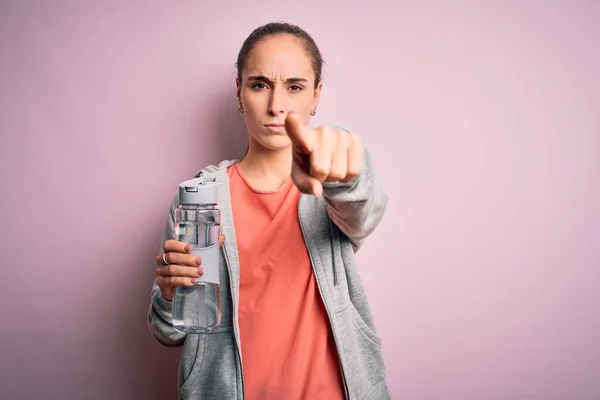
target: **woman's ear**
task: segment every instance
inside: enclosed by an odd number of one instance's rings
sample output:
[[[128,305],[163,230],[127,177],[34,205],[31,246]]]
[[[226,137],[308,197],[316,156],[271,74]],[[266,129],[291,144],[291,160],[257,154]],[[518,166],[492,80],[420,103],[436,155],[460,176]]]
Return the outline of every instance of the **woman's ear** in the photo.
[[[240,105],[240,108],[242,104],[241,97],[241,83],[238,78],[235,79],[236,85],[236,96],[238,104],[239,107]]]
[[[313,102],[313,109],[316,109],[319,102],[322,88],[322,82],[319,82],[319,83],[316,89],[315,90]]]

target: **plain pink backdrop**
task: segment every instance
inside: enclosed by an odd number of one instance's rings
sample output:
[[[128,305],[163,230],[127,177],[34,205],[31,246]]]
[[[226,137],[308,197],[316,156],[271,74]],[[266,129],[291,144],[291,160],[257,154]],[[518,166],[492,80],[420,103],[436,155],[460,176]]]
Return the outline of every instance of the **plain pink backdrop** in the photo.
[[[234,64],[242,40],[258,25],[277,19],[297,23],[313,34],[326,58],[325,91],[313,124],[342,124],[363,135],[391,198],[386,217],[359,255],[361,270],[383,344],[393,399],[422,400],[600,400],[600,1],[502,2],[452,1],[283,2],[177,1],[10,1],[0,3],[0,173],[1,215],[0,398],[5,399],[175,399],[178,349],[165,349],[155,342],[145,325],[154,265],[170,201],[178,183],[205,165],[242,155],[246,139],[235,103]]]

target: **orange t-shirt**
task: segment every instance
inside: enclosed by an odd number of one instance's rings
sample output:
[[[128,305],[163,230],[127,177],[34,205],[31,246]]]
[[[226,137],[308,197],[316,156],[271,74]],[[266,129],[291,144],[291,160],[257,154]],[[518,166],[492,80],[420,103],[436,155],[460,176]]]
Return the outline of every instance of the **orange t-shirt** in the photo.
[[[325,308],[322,302],[299,224],[298,213],[299,192],[290,178],[279,190],[272,192],[261,192],[253,189],[244,178],[235,163],[228,171],[230,181],[233,215],[240,262],[240,282],[239,323],[241,340],[245,395],[251,400],[343,399],[343,388],[337,352]]]

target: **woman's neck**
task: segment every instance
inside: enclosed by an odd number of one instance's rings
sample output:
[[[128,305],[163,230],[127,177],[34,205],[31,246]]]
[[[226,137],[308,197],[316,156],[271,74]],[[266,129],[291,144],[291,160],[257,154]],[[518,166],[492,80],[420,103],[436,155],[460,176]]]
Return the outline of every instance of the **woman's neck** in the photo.
[[[275,151],[267,149],[259,145],[251,143],[246,155],[240,162],[238,166],[242,174],[251,186],[257,190],[264,191],[274,191],[279,189],[291,175],[292,157],[291,147]]]

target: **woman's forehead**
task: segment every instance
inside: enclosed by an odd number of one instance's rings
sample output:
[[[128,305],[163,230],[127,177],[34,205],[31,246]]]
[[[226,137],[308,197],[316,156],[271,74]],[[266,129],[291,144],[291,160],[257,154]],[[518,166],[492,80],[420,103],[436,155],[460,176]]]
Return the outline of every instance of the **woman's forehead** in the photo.
[[[293,37],[280,35],[259,41],[249,54],[245,64],[246,75],[262,75],[273,78],[280,78],[284,80],[290,78],[303,78],[307,79],[313,76],[313,72],[311,60],[302,43]]]

